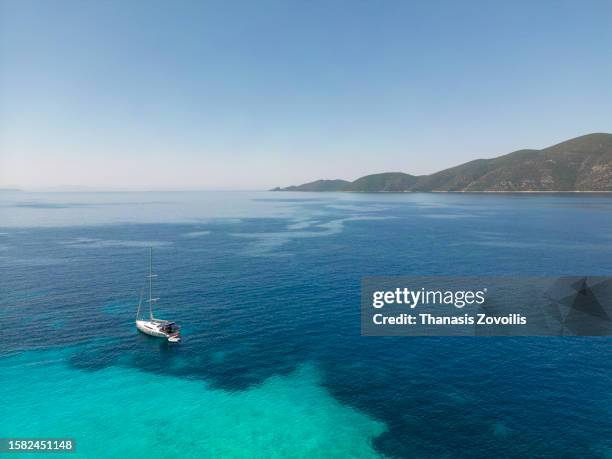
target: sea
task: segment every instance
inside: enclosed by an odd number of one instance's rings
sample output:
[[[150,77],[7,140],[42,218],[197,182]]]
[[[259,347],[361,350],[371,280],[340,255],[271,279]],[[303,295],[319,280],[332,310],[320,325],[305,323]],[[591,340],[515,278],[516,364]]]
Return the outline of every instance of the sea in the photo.
[[[71,438],[75,443],[74,453],[55,453],[50,457],[124,458],[612,458],[612,340],[608,337],[365,337],[360,332],[360,283],[365,276],[571,276],[612,274],[612,196],[608,194],[529,194],[222,192],[169,192],[41,193],[0,191],[0,437]],[[159,297],[155,316],[177,321],[183,328],[183,343],[176,345],[138,333],[133,323],[148,269],[148,248],[153,246],[154,296]],[[10,453],[6,457],[33,457],[29,454]]]

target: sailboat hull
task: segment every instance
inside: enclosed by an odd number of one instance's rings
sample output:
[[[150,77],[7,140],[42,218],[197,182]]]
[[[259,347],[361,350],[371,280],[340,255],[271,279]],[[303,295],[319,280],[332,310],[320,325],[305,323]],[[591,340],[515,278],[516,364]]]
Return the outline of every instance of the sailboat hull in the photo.
[[[168,335],[164,332],[159,330],[155,323],[148,321],[136,320],[136,326],[139,331],[148,335],[155,337],[164,338],[168,339]]]

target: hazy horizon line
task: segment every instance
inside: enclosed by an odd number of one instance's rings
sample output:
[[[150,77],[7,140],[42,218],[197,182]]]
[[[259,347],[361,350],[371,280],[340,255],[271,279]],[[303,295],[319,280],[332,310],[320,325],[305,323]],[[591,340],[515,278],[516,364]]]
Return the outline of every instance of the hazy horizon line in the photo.
[[[59,185],[34,187],[30,186],[22,186],[15,184],[0,185],[0,191],[50,192],[162,192],[166,191],[170,192],[207,191],[267,191],[279,187],[298,185],[324,180],[344,180],[350,182],[366,176],[387,173],[403,173],[419,177],[436,173],[474,161],[482,159],[492,159],[516,152],[521,150],[515,150],[509,153],[505,153],[487,158],[479,157],[457,164],[448,166],[428,174],[411,174],[407,172],[397,170],[391,171],[370,172],[355,178],[348,179],[339,177],[331,178],[314,178],[298,180],[299,183],[284,185],[277,183],[272,186],[268,185],[264,187],[249,187],[243,188],[239,186],[235,187],[230,186],[226,187],[186,186],[174,185],[157,188],[149,186],[132,187],[126,186],[82,185]],[[591,132],[560,141],[539,149],[532,149],[537,151],[548,148],[576,139],[588,136],[605,134],[612,135],[606,132]],[[283,182],[281,178],[278,182]]]
[[[158,188],[144,187],[140,188],[118,187],[107,187],[69,186],[41,187],[0,186],[0,192],[43,192],[72,193],[83,192],[81,193],[112,192],[122,193],[129,192],[190,192],[197,191],[220,192],[242,192],[269,191],[269,188],[217,188],[195,187],[177,188],[169,187]]]

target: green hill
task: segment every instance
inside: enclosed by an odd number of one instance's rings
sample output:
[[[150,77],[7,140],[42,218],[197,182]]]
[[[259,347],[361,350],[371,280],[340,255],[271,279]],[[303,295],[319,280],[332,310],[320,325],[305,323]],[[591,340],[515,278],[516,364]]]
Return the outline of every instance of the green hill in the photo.
[[[435,191],[498,191],[502,192],[521,191],[612,191],[612,134],[596,133],[575,138],[541,150],[521,150],[491,159],[478,159],[430,175],[416,176],[398,172],[377,174],[362,177],[352,182],[346,182],[341,180],[313,182],[309,184],[275,190],[292,191],[351,191],[374,192]]]
[[[343,190],[346,186],[350,184],[351,182],[344,180],[337,179],[335,180],[319,180],[296,186],[291,186],[284,188],[276,188],[271,191],[339,191]]]
[[[388,173],[383,173],[370,175],[362,177],[346,185],[343,189],[343,191],[367,192],[400,192],[411,188],[416,184],[418,177],[400,172],[390,172]]]

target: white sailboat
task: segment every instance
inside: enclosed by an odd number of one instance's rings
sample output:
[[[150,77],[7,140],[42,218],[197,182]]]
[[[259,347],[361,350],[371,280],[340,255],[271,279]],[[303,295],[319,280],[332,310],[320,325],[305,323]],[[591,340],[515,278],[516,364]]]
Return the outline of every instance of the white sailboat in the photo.
[[[139,331],[154,337],[166,338],[169,342],[176,343],[181,342],[180,327],[174,322],[155,318],[153,314],[153,304],[160,299],[152,297],[152,284],[153,278],[157,276],[152,273],[152,246],[149,249],[149,298],[147,301],[149,304],[149,313],[148,318],[141,318],[140,314],[142,302],[142,293],[140,299],[136,316],[136,326]]]

